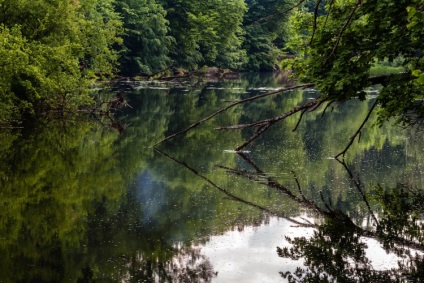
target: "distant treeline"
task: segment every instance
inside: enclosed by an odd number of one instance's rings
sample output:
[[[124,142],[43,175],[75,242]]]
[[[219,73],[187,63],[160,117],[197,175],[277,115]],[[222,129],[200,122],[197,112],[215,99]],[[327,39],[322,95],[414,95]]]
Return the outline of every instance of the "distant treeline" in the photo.
[[[294,0],[169,0],[115,0],[115,10],[121,19],[123,27],[123,44],[114,48],[120,55],[119,60],[121,73],[125,75],[143,74],[152,74],[162,71],[171,66],[187,69],[195,69],[206,65],[237,70],[273,70],[282,54],[285,34],[285,23],[288,13],[283,13],[290,8]],[[270,21],[263,20],[267,17],[281,13]]]
[[[192,70],[205,66],[212,66],[237,70],[273,70],[284,54],[282,49],[285,44],[287,12],[293,4],[292,0],[81,0],[0,0],[0,126],[19,120],[25,115],[54,110],[61,112],[93,103],[87,94],[87,88],[94,79],[111,77],[117,74],[126,76],[151,75],[173,68]]]

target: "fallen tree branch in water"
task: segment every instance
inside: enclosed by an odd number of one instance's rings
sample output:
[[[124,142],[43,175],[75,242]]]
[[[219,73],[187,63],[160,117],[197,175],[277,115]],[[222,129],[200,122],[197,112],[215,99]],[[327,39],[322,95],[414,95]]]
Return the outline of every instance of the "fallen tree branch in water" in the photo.
[[[400,246],[405,246],[420,251],[424,251],[424,244],[419,240],[415,240],[404,234],[393,234],[393,230],[383,232],[381,224],[377,219],[365,195],[359,178],[354,178],[353,174],[344,162],[339,161],[346,170],[349,176],[354,183],[362,197],[363,200],[376,223],[376,228],[373,230],[355,223],[349,215],[338,208],[334,208],[330,196],[326,202],[322,191],[319,192],[321,200],[326,209],[322,208],[317,202],[312,199],[308,199],[303,193],[299,182],[296,175],[295,176],[296,185],[301,197],[296,196],[292,191],[265,173],[251,160],[247,156],[240,154],[247,163],[253,167],[256,172],[252,172],[245,170],[233,168],[229,168],[224,166],[217,166],[220,168],[225,169],[227,173],[242,177],[267,186],[276,190],[286,195],[293,201],[306,208],[316,212],[325,218],[328,218],[343,223],[343,226],[348,227],[357,233],[361,236],[375,239],[382,242],[389,241]],[[314,226],[320,228],[319,224]]]
[[[303,223],[292,218],[284,216],[267,208],[254,203],[248,201],[236,196],[225,189],[222,188],[209,179],[193,168],[184,162],[178,160],[163,152],[156,148],[154,148],[155,151],[166,158],[182,166],[187,169],[195,175],[202,179],[225,195],[228,200],[236,201],[242,203],[260,210],[270,215],[285,219],[293,223],[302,227],[316,227],[317,225],[310,223]]]
[[[304,104],[293,108],[283,114],[279,116],[263,120],[248,124],[235,125],[229,126],[224,126],[218,127],[215,129],[220,130],[228,130],[233,129],[237,130],[242,129],[256,127],[261,127],[269,125],[267,124],[272,124],[279,121],[284,119],[302,110],[311,108],[311,107],[317,105],[315,104],[319,104],[317,99],[314,99]]]
[[[184,134],[202,124],[216,116],[221,113],[237,105],[248,102],[265,97],[287,91],[304,88],[311,87],[315,85],[314,83],[306,83],[308,84],[304,84],[285,88],[281,88],[267,93],[261,94],[248,98],[236,101],[225,107],[220,109],[219,110],[204,118],[196,122],[185,129],[183,130],[168,136],[161,140],[155,143],[153,146],[154,147],[161,143],[173,138],[182,134]]]
[[[274,124],[300,111],[310,109],[310,108],[317,109],[313,107],[321,104],[316,98],[302,105],[295,107],[281,115],[276,117],[255,122],[250,124],[246,124],[229,126],[226,126],[215,128],[219,130],[226,129],[224,130],[235,129],[237,130],[242,129],[256,127],[258,128],[254,135],[241,145],[234,150],[239,151],[245,147],[260,136]]]

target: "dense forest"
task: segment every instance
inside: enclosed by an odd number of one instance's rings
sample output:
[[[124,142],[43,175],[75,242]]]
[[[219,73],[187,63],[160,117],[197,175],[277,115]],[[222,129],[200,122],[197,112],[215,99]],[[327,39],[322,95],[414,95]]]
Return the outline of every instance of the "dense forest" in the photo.
[[[280,17],[277,22],[256,25],[252,22],[271,13],[282,11],[290,5],[290,1],[246,1],[242,0],[232,1],[215,0],[211,1],[189,0],[168,1],[164,0],[52,0],[23,1],[1,0],[0,5],[0,107],[0,124],[6,124],[21,119],[22,115],[30,115],[46,111],[70,111],[93,103],[88,95],[88,87],[97,79],[107,79],[118,74],[126,76],[151,75],[173,68],[196,69],[206,65],[237,70],[273,70],[283,53],[281,49],[284,39],[284,24],[287,17]]]
[[[424,16],[422,0],[404,1],[386,0],[382,1],[290,0],[152,0],[0,0],[0,126],[6,126],[44,112],[66,113],[84,109],[94,103],[89,91],[95,80],[106,80],[117,76],[152,76],[183,69],[189,71],[208,66],[237,71],[270,71],[283,68],[295,70],[299,79],[316,84],[323,94],[320,102],[342,102],[353,97],[364,98],[364,88],[373,83],[380,83],[385,87],[378,102],[382,109],[380,117],[383,121],[398,115],[408,123],[424,115],[422,104],[417,103],[423,97],[423,34]],[[393,68],[399,74],[369,81],[370,70],[377,64]]]

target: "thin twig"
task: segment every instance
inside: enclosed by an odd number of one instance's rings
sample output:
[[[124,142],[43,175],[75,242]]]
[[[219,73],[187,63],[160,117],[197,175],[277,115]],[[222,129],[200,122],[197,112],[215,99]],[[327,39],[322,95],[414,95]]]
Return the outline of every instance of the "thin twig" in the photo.
[[[239,151],[255,140],[265,132],[270,127],[277,122],[271,122],[259,128],[254,135],[249,138],[249,140],[248,140],[241,145],[236,148],[235,151]]]
[[[325,114],[327,109],[334,101],[330,101],[326,106],[323,111],[322,115],[321,116],[322,118]]]
[[[308,109],[304,109],[301,113],[301,114],[295,127],[292,131],[293,132],[295,132],[300,124],[300,123],[302,120],[303,116],[307,110]]]
[[[370,117],[374,109],[378,103],[378,99],[376,99],[374,103],[368,113],[364,120],[353,136],[351,137],[349,142],[345,149],[341,152],[335,156],[335,159],[339,159],[337,158],[342,155],[344,159],[344,156],[345,154],[353,143],[355,139],[360,133],[362,129]]]
[[[296,107],[280,116],[270,119],[265,120],[263,121],[264,125],[260,127],[252,137],[234,150],[239,151],[248,145],[260,136],[273,125],[279,121],[284,119],[294,114],[303,109],[307,109],[318,103],[318,101],[316,100],[312,100],[305,104],[300,106]]]
[[[328,211],[329,212],[331,213],[333,211],[324,199],[324,197],[322,193],[322,191],[319,192],[320,194],[321,199]]]
[[[306,198],[302,191],[298,178],[295,172],[293,171],[291,171],[294,176],[294,179],[296,183],[298,190],[304,200],[306,201]]]
[[[238,155],[253,168],[254,168],[257,173],[263,173],[257,165],[247,156],[242,152],[237,152]]]
[[[182,166],[187,169],[194,174],[205,181],[213,187],[226,195],[229,200],[237,201],[258,209],[271,215],[279,217],[287,220],[295,224],[300,225],[304,227],[317,227],[313,224],[306,224],[293,219],[288,217],[283,216],[280,214],[269,209],[243,199],[234,195],[226,190],[222,188],[190,166],[184,162],[178,160],[163,152],[156,148],[153,149],[163,156],[172,161]]]
[[[166,137],[163,139],[155,143],[153,146],[157,146],[159,144],[177,136],[183,134],[204,123],[219,114],[237,105],[272,95],[277,94],[281,92],[297,89],[310,87],[316,85],[313,83],[307,83],[309,84],[304,84],[285,88],[281,88],[274,91],[258,95],[248,98],[242,100],[236,101],[229,105],[215,112],[203,119],[198,121],[187,128],[183,130]]]
[[[302,110],[311,108],[312,107],[319,103],[317,99],[313,99],[302,105],[298,106],[295,107],[281,115],[276,117],[271,118],[258,121],[253,123],[247,124],[236,125],[228,126],[223,126],[215,128],[215,129],[220,130],[238,130],[247,128],[258,127],[262,127],[267,125],[270,123],[274,123],[284,119]]]
[[[254,21],[250,24],[248,25],[252,25],[261,22],[267,21],[275,17],[285,14],[294,9],[298,7],[304,2],[307,0],[302,0],[297,3],[289,8],[281,12],[275,13],[271,15],[264,17]]]
[[[356,10],[360,5],[362,0],[358,0],[351,12],[347,19],[346,19],[344,24],[342,28],[339,32],[336,42],[336,43],[333,48],[331,53],[330,54],[326,59],[324,62],[325,63],[333,56],[340,42],[342,36],[347,27],[351,21]]]
[[[374,214],[368,201],[365,194],[362,189],[362,185],[360,180],[359,178],[355,178],[351,170],[350,170],[345,162],[338,159],[336,159],[345,169],[347,172],[349,176],[349,177],[354,184],[361,196],[367,207],[370,214],[378,226],[379,224],[379,222]]]
[[[314,11],[314,18],[313,25],[313,29],[311,37],[309,44],[310,45],[312,44],[317,27],[317,21],[319,6],[320,5],[322,0],[317,0]]]

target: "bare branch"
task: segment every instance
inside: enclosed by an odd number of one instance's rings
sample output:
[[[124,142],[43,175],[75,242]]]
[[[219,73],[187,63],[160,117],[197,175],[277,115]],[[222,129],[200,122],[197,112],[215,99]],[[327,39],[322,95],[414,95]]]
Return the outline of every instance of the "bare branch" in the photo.
[[[229,126],[223,126],[215,128],[218,130],[223,130],[236,129],[236,130],[255,127],[262,127],[267,125],[271,123],[273,124],[274,123],[284,119],[302,110],[311,108],[313,106],[319,103],[317,99],[313,99],[302,105],[298,106],[297,106],[279,116],[255,122],[250,124],[246,124]]]
[[[271,15],[264,17],[252,22],[250,25],[255,24],[262,22],[267,21],[278,16],[280,16],[287,13],[292,10],[298,7],[304,2],[307,0],[300,0],[299,2],[287,9],[281,12],[275,13]]]
[[[341,152],[335,156],[335,159],[339,159],[337,158],[342,155],[343,159],[345,154],[353,143],[355,139],[360,133],[362,129],[370,117],[373,111],[378,103],[378,99],[376,99],[374,103],[368,113],[364,120],[353,136],[351,137],[349,142],[345,149]]]
[[[235,149],[235,151],[239,151],[245,147],[256,139],[261,135],[270,127],[277,122],[271,122],[259,128],[253,136],[248,139],[250,140],[248,140],[241,145]]]
[[[170,160],[182,166],[187,169],[195,175],[199,177],[216,189],[225,194],[227,199],[240,202],[252,207],[256,208],[271,215],[279,217],[287,220],[295,224],[300,225],[304,227],[316,227],[316,224],[303,223],[289,217],[286,217],[265,207],[259,205],[245,200],[241,198],[236,196],[233,194],[222,188],[190,166],[184,162],[180,161],[161,151],[156,148],[154,148],[155,151]]]
[[[301,120],[302,120],[303,116],[307,110],[308,109],[304,109],[301,113],[301,114],[295,127],[292,131],[293,132],[295,132],[300,124]]]
[[[237,105],[272,95],[277,94],[281,92],[310,87],[316,85],[313,83],[306,83],[308,84],[304,84],[290,87],[277,89],[277,90],[255,96],[241,100],[236,101],[229,105],[215,112],[203,119],[198,121],[187,128],[183,130],[166,137],[163,139],[155,143],[153,146],[156,146],[161,143],[177,136],[185,133],[202,124],[219,114]]]
[[[324,197],[322,193],[322,191],[319,192],[320,194],[321,199],[328,211],[329,212],[331,213],[333,210],[329,205],[324,199]]]
[[[292,173],[294,176],[294,177],[298,190],[302,197],[305,202],[306,200],[306,198],[302,191],[298,178],[295,172],[293,170]]]
[[[282,115],[273,118],[262,120],[251,124],[237,125],[233,126],[219,127],[215,129],[242,129],[254,127],[259,127],[255,133],[251,138],[235,149],[237,151],[239,151],[245,147],[260,136],[274,124],[281,120],[282,120],[302,110],[308,109],[314,106],[320,102],[316,99],[314,99],[304,104],[296,107],[295,107]]]
[[[309,45],[311,45],[313,41],[314,36],[317,28],[317,21],[319,6],[320,5],[322,0],[317,0],[314,11],[314,16],[313,29]]]
[[[340,161],[339,159],[336,159],[345,169],[349,176],[349,177],[353,183],[360,194],[367,207],[370,214],[378,226],[379,224],[379,222],[376,217],[372,210],[370,205],[367,199],[365,194],[362,189],[362,185],[360,179],[355,177],[352,172],[344,161]]]
[[[325,115],[327,108],[335,101],[330,101],[326,106],[324,109],[321,117],[323,117]]]

